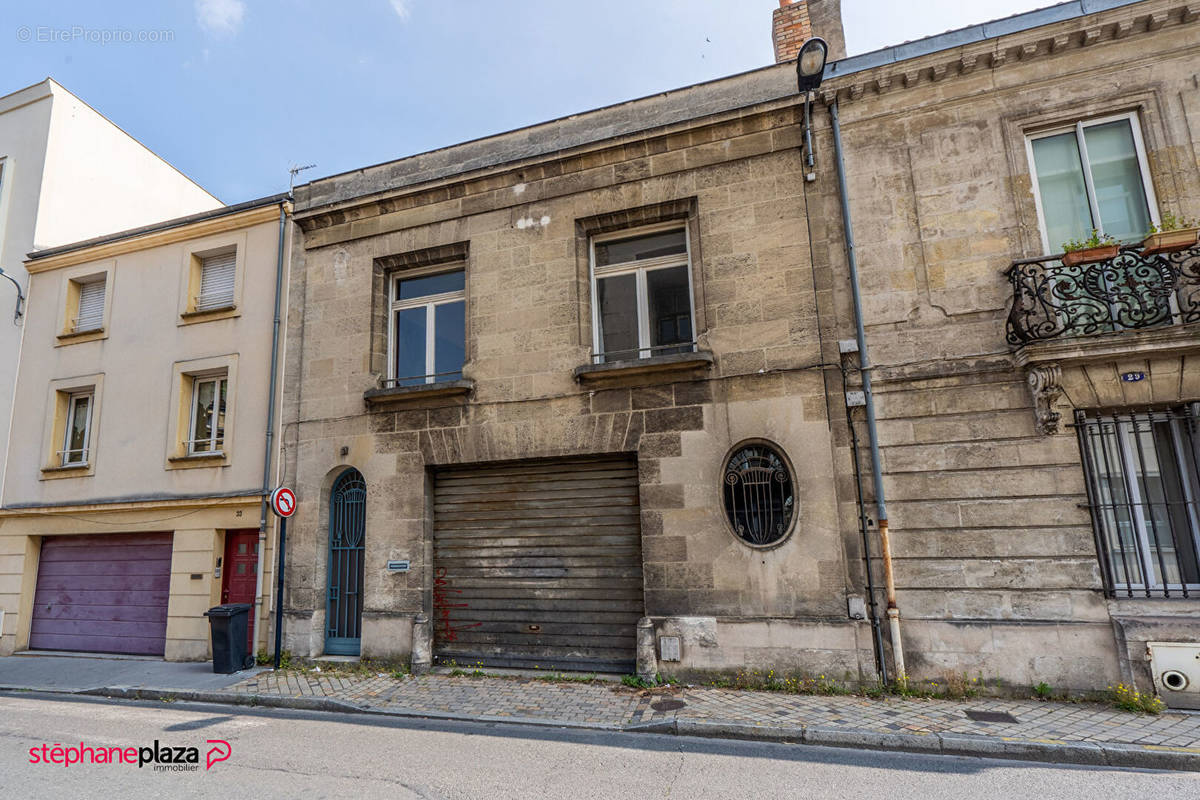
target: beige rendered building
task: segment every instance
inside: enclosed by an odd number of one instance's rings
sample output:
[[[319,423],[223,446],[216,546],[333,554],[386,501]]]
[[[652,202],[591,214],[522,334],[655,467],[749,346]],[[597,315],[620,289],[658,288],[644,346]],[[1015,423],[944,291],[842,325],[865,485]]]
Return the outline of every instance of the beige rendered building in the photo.
[[[0,526],[0,654],[30,649],[156,655],[171,660],[201,660],[211,652],[205,610],[222,602],[254,602],[258,613],[253,638],[262,642],[270,593],[270,520],[265,519],[261,495],[275,468],[270,402],[276,305],[287,263],[287,199],[279,195],[67,246],[38,251],[25,263],[32,280]]]
[[[1142,252],[1148,226],[1200,215],[1199,33],[1194,8],[1169,0],[1072,2],[850,58],[840,57],[837,2],[784,3],[774,16],[779,65],[316,181],[297,188],[284,425],[285,474],[301,501],[290,535],[285,646],[303,657],[334,653],[442,662],[687,674],[753,669],[822,674],[840,680],[977,678],[994,687],[1096,689],[1123,679],[1167,693],[1156,642],[1200,650],[1196,453],[1200,366],[1195,245],[1167,253]],[[815,32],[835,45],[812,109],[813,165],[804,146],[804,97],[797,92],[795,47]],[[1125,246],[1082,266],[1061,266],[1062,245],[1098,228]]]
[[[31,251],[64,245],[112,232],[220,207],[220,201],[50,77],[0,97],[0,269],[13,283],[0,278],[0,419],[0,480],[2,484],[22,331],[17,289],[27,294],[28,280],[23,263]]]

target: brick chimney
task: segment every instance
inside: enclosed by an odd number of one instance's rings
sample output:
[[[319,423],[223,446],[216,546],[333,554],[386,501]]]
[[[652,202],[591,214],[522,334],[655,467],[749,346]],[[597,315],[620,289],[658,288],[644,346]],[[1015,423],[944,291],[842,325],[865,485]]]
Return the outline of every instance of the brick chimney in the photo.
[[[780,8],[773,11],[773,41],[777,64],[796,59],[803,42],[814,36],[821,36],[829,46],[828,60],[833,61],[846,57],[845,43],[841,17],[840,0],[780,0]]]

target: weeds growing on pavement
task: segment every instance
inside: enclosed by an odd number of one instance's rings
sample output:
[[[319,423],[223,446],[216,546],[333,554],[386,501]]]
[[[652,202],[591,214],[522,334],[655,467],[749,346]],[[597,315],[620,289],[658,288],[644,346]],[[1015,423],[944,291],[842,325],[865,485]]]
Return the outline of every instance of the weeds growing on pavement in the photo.
[[[595,673],[583,674],[566,674],[559,672],[536,676],[535,680],[554,683],[590,683],[597,682],[598,679]]]
[[[1052,687],[1043,681],[1031,687],[1035,697],[1040,700],[1050,700],[1053,696],[1053,691]]]
[[[880,683],[856,685],[847,675],[843,682],[821,673],[815,676],[804,674],[784,674],[769,670],[764,672],[740,670],[730,676],[719,677],[707,682],[706,686],[753,691],[763,691],[802,695],[840,696],[855,695],[876,699],[890,696],[923,699],[967,699],[979,696],[984,688],[979,678],[965,675],[953,675],[939,681],[922,684],[904,680],[885,685]]]
[[[1113,706],[1125,711],[1155,715],[1161,714],[1165,707],[1164,702],[1152,694],[1139,692],[1134,686],[1121,683],[1108,687],[1110,701]]]
[[[622,684],[630,688],[643,689],[655,688],[658,684],[658,680],[649,681],[637,675],[624,675],[621,680]]]

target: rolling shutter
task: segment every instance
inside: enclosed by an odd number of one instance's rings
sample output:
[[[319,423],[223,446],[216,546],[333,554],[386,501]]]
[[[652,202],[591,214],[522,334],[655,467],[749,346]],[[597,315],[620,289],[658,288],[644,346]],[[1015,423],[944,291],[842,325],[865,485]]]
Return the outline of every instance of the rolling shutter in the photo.
[[[114,534],[47,537],[42,542],[30,635],[30,648],[160,656],[164,653],[172,553],[172,533]]]
[[[234,285],[236,269],[236,250],[202,258],[200,292],[196,300],[196,310],[200,311],[232,306],[234,298]]]
[[[644,612],[637,466],[633,458],[560,460],[442,471],[436,475],[434,620],[435,657],[441,662],[599,671],[632,672],[636,661],[636,624]]]
[[[85,283],[80,285],[78,312],[75,322],[74,331],[80,331],[94,330],[101,328],[103,323],[105,291],[106,283],[105,279]]]

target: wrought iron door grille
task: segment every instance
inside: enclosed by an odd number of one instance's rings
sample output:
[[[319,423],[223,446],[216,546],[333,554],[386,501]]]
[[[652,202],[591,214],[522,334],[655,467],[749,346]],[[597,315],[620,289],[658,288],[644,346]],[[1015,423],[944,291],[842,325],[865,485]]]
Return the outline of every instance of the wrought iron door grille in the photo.
[[[744,541],[754,546],[764,546],[777,543],[785,537],[790,529],[794,510],[793,480],[789,467],[781,454],[766,444],[754,443],[738,447],[727,460],[723,477],[724,506],[727,518],[735,534]]]
[[[365,517],[366,486],[362,474],[351,468],[339,477],[332,488],[330,510],[330,542],[326,629],[326,653],[357,655],[361,631],[362,606],[363,598]]]
[[[1116,597],[1187,597],[1200,594],[1200,418],[1200,403],[1160,410],[1102,414],[1077,410],[1075,419],[1087,485],[1088,498],[1106,594]]]

